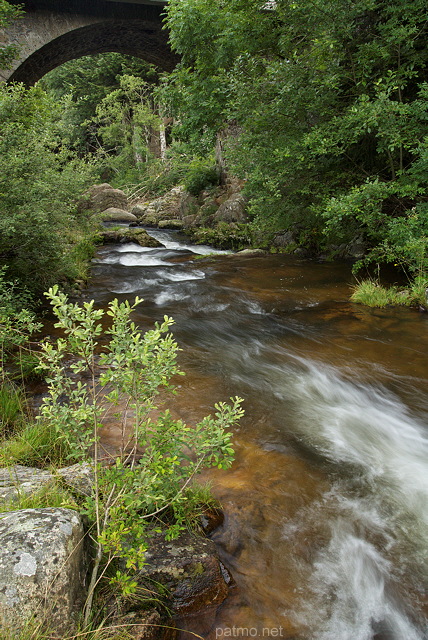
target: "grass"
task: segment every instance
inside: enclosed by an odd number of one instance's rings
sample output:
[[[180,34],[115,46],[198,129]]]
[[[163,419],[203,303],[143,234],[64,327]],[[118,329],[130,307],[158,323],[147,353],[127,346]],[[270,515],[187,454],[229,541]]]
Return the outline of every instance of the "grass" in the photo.
[[[74,463],[68,457],[69,451],[65,446],[63,442],[58,441],[57,432],[53,427],[41,422],[30,422],[25,425],[21,432],[9,439],[5,439],[2,443],[0,451],[0,467],[7,467],[16,464],[20,464],[26,466],[36,466],[40,468],[45,468],[49,466],[64,466]]]
[[[36,492],[30,494],[20,493],[18,497],[9,501],[0,503],[0,513],[5,512],[27,509],[52,508],[67,508],[77,510],[80,508],[69,491],[56,482],[52,481],[44,485]]]
[[[22,422],[26,407],[26,402],[25,395],[21,389],[9,380],[4,380],[0,387],[0,434],[7,434],[12,432],[17,429]]]
[[[387,306],[411,306],[418,305],[427,306],[427,301],[425,292],[428,285],[428,279],[419,276],[407,287],[399,287],[395,286],[385,287],[378,282],[370,279],[363,280],[356,285],[351,296],[351,301],[371,307],[383,308]]]

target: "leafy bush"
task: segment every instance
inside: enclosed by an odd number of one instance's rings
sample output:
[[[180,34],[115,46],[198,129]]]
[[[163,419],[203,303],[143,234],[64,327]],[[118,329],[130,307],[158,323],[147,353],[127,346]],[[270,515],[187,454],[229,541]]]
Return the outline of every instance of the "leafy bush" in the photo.
[[[184,507],[188,485],[203,467],[227,468],[234,457],[230,442],[231,434],[225,429],[241,418],[240,399],[236,398],[230,406],[223,403],[215,405],[215,417],[208,416],[192,428],[178,420],[174,420],[168,410],[154,413],[160,389],[171,389],[170,378],[180,374],[176,363],[177,345],[168,330],[173,320],[165,316],[163,322],[143,335],[130,318],[132,311],[141,301],[137,298],[133,305],[112,300],[107,313],[112,323],[106,333],[110,338],[108,346],[98,357],[97,353],[98,339],[102,332],[103,311],[95,309],[93,300],[80,305],[70,303],[55,285],[47,294],[65,337],[57,340],[56,344],[44,342],[41,366],[47,373],[49,392],[41,405],[39,421],[55,430],[57,442],[66,446],[74,459],[89,459],[95,456],[95,482],[94,495],[87,499],[85,510],[95,523],[96,555],[85,612],[85,623],[89,620],[94,589],[97,583],[99,566],[103,558],[108,565],[116,557],[124,558],[127,568],[135,567],[143,562],[148,533],[165,512],[172,511],[175,520],[167,522],[167,537],[173,538],[185,527],[186,511]],[[98,464],[99,450],[99,429],[106,414],[112,410],[122,419],[122,440],[120,451],[107,466]],[[115,577],[126,593],[131,593],[135,586],[126,575],[119,572]],[[63,363],[71,354],[72,360],[69,376]]]
[[[247,247],[251,244],[253,235],[250,225],[238,223],[228,223],[223,221],[218,223],[212,228],[207,227],[193,228],[188,232],[193,241],[198,244],[208,244],[218,248],[238,250]]]
[[[198,196],[200,192],[209,187],[216,186],[219,182],[219,173],[213,162],[204,158],[194,158],[187,167],[183,182],[185,188],[191,195]]]
[[[3,84],[0,88],[0,125],[2,133],[0,140],[0,206],[2,213],[0,220],[0,264],[7,265],[10,278],[18,281],[27,289],[35,294],[41,294],[46,287],[58,281],[73,277],[75,267],[69,253],[73,242],[69,229],[78,227],[80,223],[76,209],[77,198],[94,176],[94,167],[76,157],[61,143],[60,106],[51,99],[38,87],[27,89],[20,85],[7,86]]]

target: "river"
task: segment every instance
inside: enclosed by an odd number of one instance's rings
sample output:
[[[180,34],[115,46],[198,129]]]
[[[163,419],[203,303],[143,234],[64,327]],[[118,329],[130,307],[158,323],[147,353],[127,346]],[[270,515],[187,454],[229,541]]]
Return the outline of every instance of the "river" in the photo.
[[[113,297],[133,299],[137,295],[145,299],[134,318],[145,329],[167,314],[175,318],[173,333],[181,348],[180,367],[187,373],[173,402],[173,413],[191,424],[212,411],[214,403],[237,395],[244,398],[246,414],[234,434],[236,459],[231,470],[205,472],[225,512],[225,522],[213,535],[223,561],[236,583],[213,621],[194,620],[188,627],[210,639],[233,637],[272,637],[299,640],[420,640],[428,638],[426,615],[428,488],[428,398],[427,394],[428,314],[406,309],[371,310],[348,302],[352,278],[349,265],[308,262],[284,255],[244,256],[211,253],[211,248],[190,246],[174,232],[149,230],[165,247],[151,250],[132,244],[103,246],[96,255],[86,296],[103,306]]]

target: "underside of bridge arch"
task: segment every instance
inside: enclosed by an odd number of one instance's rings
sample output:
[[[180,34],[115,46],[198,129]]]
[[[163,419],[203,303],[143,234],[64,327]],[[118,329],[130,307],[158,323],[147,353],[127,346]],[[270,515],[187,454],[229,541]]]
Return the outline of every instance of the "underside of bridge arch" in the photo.
[[[178,58],[171,50],[168,44],[168,34],[162,30],[160,24],[150,24],[145,20],[134,19],[121,21],[116,19],[97,23],[72,30],[52,40],[27,57],[11,75],[7,81],[22,82],[27,85],[32,85],[53,69],[70,60],[84,56],[110,52],[116,52],[141,58],[165,71],[171,71],[178,62]]]

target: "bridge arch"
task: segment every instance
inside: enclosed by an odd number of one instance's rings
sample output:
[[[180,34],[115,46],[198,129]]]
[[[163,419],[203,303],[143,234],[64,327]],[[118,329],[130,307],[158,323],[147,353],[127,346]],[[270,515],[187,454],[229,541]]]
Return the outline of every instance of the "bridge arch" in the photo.
[[[172,70],[179,59],[168,46],[168,35],[162,27],[162,7],[143,4],[134,0],[126,0],[122,2],[110,2],[110,0],[68,0],[66,4],[61,0],[35,0],[29,3],[24,17],[16,21],[1,35],[0,42],[18,44],[20,48],[20,55],[10,70],[0,70],[0,80],[22,82],[31,86],[51,70],[70,60],[84,56],[108,52],[117,52],[141,58],[166,71]]]

